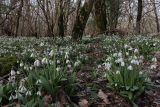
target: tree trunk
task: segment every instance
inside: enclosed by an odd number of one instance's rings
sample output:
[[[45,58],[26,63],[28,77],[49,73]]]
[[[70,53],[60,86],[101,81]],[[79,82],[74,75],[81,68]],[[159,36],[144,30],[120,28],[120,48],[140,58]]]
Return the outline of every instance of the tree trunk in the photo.
[[[139,34],[140,34],[141,30],[141,26],[142,12],[143,9],[142,0],[138,0],[138,9],[137,13],[136,26],[136,33]]]
[[[155,3],[155,0],[151,0],[151,1],[153,5],[155,17],[156,24],[157,26],[157,33],[159,33],[160,32],[159,21],[158,17],[157,10]]]
[[[85,0],[85,2],[83,6],[83,7],[80,8],[78,14],[77,14],[75,22],[73,27],[71,37],[72,35],[73,40],[77,40],[82,38],[85,27],[89,17],[91,11],[94,3],[94,0]]]
[[[106,19],[106,7],[105,0],[95,0],[94,7],[94,17],[96,22],[96,26],[97,32],[104,32],[106,29],[107,20]]]
[[[54,28],[54,35],[57,35],[63,38],[64,36],[64,21],[63,17],[64,19],[63,12],[63,6],[62,6],[64,1],[62,0],[58,0],[58,7],[57,12],[58,10],[56,20]]]
[[[17,15],[18,13],[16,24],[16,29],[15,36],[18,36],[19,25],[19,21],[22,14],[23,2],[23,0],[21,0],[20,3],[19,10],[18,8],[18,12]]]

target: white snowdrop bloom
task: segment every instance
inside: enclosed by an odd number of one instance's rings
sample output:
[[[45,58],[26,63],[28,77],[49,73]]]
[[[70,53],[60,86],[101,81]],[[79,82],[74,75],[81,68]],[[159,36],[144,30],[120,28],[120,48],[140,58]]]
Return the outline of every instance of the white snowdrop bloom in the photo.
[[[141,59],[140,58],[139,63],[143,63],[143,60]]]
[[[98,68],[101,68],[103,66],[99,65],[98,64]]]
[[[43,58],[41,61],[42,64],[48,64],[48,59],[47,58]]]
[[[134,49],[131,47],[127,50],[131,50],[130,51]]]
[[[24,65],[22,61],[20,64],[20,67],[23,67]]]
[[[152,62],[157,62],[157,58],[155,56],[153,59],[152,57]]]
[[[120,74],[120,71],[118,70],[117,69],[116,74]]]
[[[109,57],[105,60],[107,61],[111,61],[111,59],[113,58]]]
[[[71,64],[68,64],[67,67],[70,68],[71,68]]]
[[[31,91],[27,91],[26,94],[26,96],[31,96],[31,94],[32,96]]]
[[[137,48],[136,50],[135,48],[134,53],[138,53],[139,52]]]
[[[58,67],[57,66],[56,71],[60,71],[61,69],[62,68]]]
[[[129,70],[133,70],[133,68],[130,64],[127,69]]]
[[[13,96],[12,95],[9,97],[9,101],[13,100]]]
[[[138,73],[141,75],[144,73],[141,71]]]
[[[34,62],[34,66],[39,67],[40,66],[40,62],[41,61],[37,60]]]
[[[39,96],[41,96],[42,95],[40,91],[39,90],[36,94]]]
[[[150,69],[152,69],[152,70],[157,68],[157,65],[153,64],[155,65],[151,65]]]
[[[123,62],[121,62],[121,66],[124,67],[125,65],[125,63]]]
[[[104,63],[105,69],[110,70],[111,68],[111,63],[107,62],[108,63]]]
[[[57,64],[60,64],[60,60],[57,60]]]
[[[20,86],[19,88],[19,92],[24,93],[28,90],[23,86]]]
[[[29,56],[31,57],[35,57],[35,55],[33,53]]]
[[[127,51],[126,53],[127,57],[129,54]]]
[[[119,54],[115,53],[114,52],[113,57],[117,57],[118,55]]]
[[[142,55],[141,54],[140,59],[144,59],[144,56]]]
[[[52,56],[54,55],[54,51],[52,49],[49,54],[49,56],[53,57]]]
[[[151,82],[151,79],[147,77],[148,78],[145,78],[146,83],[147,82]]]
[[[121,57],[122,55],[122,53],[120,51],[118,54],[118,57]]]
[[[76,67],[80,65],[82,63],[80,62],[82,61],[78,60],[74,63],[74,67]]]
[[[115,60],[116,63],[120,63],[123,62],[123,58],[117,58],[119,59]]]
[[[156,46],[156,43],[154,43],[153,46]]]
[[[40,46],[44,46],[44,43],[42,42],[41,41]]]
[[[24,66],[24,70],[27,70],[27,68],[28,67]]]
[[[42,82],[39,78],[36,82],[36,84],[41,84]]]
[[[16,74],[17,73],[13,70],[11,70],[11,76],[15,76]]]
[[[137,64],[137,60],[133,59],[131,60],[131,64],[135,64],[136,65]]]
[[[33,67],[29,67],[30,70],[33,70]]]
[[[127,43],[126,45],[125,43],[124,48],[127,49],[128,47]]]
[[[50,60],[49,59],[49,64],[52,65],[54,64],[54,61]]]
[[[117,87],[117,83],[116,82],[115,87]]]
[[[20,73],[20,71],[17,71],[18,76]]]
[[[65,59],[68,59],[69,57],[69,52],[65,52]]]
[[[66,60],[66,64],[70,63],[70,60]]]

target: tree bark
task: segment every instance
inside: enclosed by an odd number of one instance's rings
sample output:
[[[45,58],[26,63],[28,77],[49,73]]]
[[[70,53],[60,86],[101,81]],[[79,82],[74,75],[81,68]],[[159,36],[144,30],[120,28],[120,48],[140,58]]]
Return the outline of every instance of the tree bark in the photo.
[[[23,0],[21,0],[20,3],[19,10],[18,8],[18,12],[17,15],[18,13],[16,24],[16,29],[15,36],[18,36],[19,24],[21,15],[22,15],[23,2]]]
[[[138,0],[138,9],[137,13],[136,26],[136,33],[139,34],[140,34],[141,30],[141,25],[142,13],[143,7],[142,0]]]
[[[107,22],[106,17],[106,7],[105,0],[95,0],[94,7],[94,18],[96,22],[96,26],[97,32],[102,32],[106,30],[106,26]]]
[[[151,0],[151,1],[153,5],[155,17],[155,19],[157,27],[157,33],[159,33],[160,31],[159,21],[158,17],[157,10],[155,3],[155,0]]]
[[[85,27],[89,17],[91,11],[94,3],[94,0],[85,0],[85,2],[83,6],[83,8],[82,6],[79,10],[78,8],[79,11],[76,17],[76,19],[74,23],[74,26],[73,27],[71,37],[72,35],[73,40],[77,41],[78,40],[82,38]]]

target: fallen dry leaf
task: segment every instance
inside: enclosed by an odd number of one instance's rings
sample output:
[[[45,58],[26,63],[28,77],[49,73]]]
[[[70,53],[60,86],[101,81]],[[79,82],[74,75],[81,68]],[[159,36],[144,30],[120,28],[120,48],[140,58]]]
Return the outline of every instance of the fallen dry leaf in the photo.
[[[100,89],[98,93],[98,97],[102,99],[105,103],[106,104],[110,104],[110,101],[108,100],[108,96]]]
[[[81,101],[80,99],[79,106],[82,107],[89,107],[88,101],[86,99],[82,99]]]

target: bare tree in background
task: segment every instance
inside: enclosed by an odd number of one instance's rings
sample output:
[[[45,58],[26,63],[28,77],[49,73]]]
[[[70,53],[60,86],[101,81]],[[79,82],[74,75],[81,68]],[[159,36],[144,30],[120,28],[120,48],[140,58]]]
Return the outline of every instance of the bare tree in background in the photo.
[[[77,40],[82,38],[85,27],[89,17],[91,11],[94,3],[94,0],[85,0],[83,7],[81,7],[78,5],[79,6],[77,10],[78,10],[78,11],[75,21],[73,28],[72,33],[71,35],[74,40]]]
[[[136,33],[138,33],[138,35],[141,31],[141,25],[142,13],[143,7],[142,0],[138,0],[138,9],[137,13],[136,26]]]

